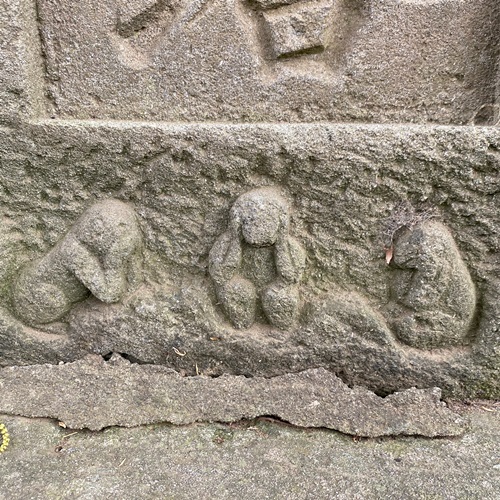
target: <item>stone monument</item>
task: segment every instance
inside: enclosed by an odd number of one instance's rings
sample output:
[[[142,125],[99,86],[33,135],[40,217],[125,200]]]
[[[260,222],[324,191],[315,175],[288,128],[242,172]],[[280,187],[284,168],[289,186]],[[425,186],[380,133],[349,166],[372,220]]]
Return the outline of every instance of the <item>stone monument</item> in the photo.
[[[187,377],[236,376],[274,378],[318,368],[336,375],[348,386],[362,386],[382,396],[412,388],[440,387],[447,398],[500,398],[500,131],[498,121],[500,10],[497,0],[359,0],[2,0],[0,125],[0,367],[72,363],[89,355],[124,358],[133,364],[161,365]]]

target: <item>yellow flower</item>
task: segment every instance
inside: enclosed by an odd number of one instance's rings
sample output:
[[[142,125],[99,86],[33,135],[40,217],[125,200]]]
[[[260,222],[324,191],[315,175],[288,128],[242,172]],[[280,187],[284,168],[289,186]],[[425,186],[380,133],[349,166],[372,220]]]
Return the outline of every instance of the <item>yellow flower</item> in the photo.
[[[8,431],[4,424],[0,424],[0,433],[1,437],[0,448],[0,453],[4,452],[8,446],[10,439]]]

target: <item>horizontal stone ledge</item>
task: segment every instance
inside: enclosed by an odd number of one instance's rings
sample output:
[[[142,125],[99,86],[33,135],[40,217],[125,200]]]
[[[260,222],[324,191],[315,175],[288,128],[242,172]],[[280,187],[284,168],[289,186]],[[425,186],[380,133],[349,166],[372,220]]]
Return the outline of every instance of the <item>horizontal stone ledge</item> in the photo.
[[[353,129],[369,131],[393,130],[424,131],[444,131],[455,132],[474,131],[480,134],[490,133],[494,134],[500,132],[500,126],[496,125],[483,126],[477,125],[461,125],[453,124],[449,125],[405,122],[372,123],[366,122],[345,122],[325,121],[309,122],[271,121],[249,122],[227,121],[170,121],[136,120],[86,119],[67,119],[42,117],[16,123],[21,126],[25,125],[39,127],[60,127],[69,128],[74,127],[97,128],[148,128],[178,130],[183,130],[187,128],[208,129],[216,128],[225,129],[229,128],[242,130],[255,129],[301,129],[305,130],[322,128],[345,129]]]
[[[430,437],[463,435],[467,427],[466,420],[451,411],[440,400],[441,392],[439,388],[405,390],[383,398],[362,387],[349,387],[333,374],[321,368],[270,378],[225,375],[215,378],[201,376],[185,377],[166,367],[131,363],[115,353],[107,363],[101,356],[91,355],[72,363],[56,365],[36,365],[0,369],[0,412],[29,417],[48,417],[60,420],[69,428],[99,430],[111,426],[122,426],[126,427],[163,422],[180,425],[198,422],[231,422],[263,416],[273,416],[297,426],[329,428],[351,435],[366,437],[417,435]]]

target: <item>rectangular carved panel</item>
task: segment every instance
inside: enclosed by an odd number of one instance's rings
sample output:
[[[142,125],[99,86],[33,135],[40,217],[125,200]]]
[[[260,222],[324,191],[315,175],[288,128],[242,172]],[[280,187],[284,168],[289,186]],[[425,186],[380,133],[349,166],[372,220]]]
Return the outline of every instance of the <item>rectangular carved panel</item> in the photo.
[[[46,61],[48,91],[52,99],[51,114],[66,118],[189,121],[336,121],[468,123],[476,118],[482,123],[494,99],[495,72],[499,25],[492,11],[497,0],[410,1],[406,0],[308,0],[284,2],[241,0],[37,0],[41,35]]]
[[[193,374],[219,375],[223,373],[270,376],[321,366],[349,381],[386,393],[408,387],[440,387],[449,395],[499,397],[500,239],[500,131],[495,128],[465,127],[317,125],[180,125],[68,122],[46,120],[15,131],[1,130],[0,209],[0,365],[69,361],[90,353],[122,353],[132,360],[165,365]]]

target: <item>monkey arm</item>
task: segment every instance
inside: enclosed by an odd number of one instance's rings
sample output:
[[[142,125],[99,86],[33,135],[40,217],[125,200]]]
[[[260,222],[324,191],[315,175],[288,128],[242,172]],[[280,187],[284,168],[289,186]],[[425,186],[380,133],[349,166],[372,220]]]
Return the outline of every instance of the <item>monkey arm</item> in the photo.
[[[275,247],[275,251],[276,265],[278,273],[283,280],[288,283],[296,283],[300,281],[305,267],[305,259],[306,255],[304,250],[298,241],[288,235],[286,235],[278,240]]]
[[[104,265],[105,258],[94,254],[83,244],[75,239],[67,240],[64,251],[67,268],[72,271],[77,279],[98,299],[107,303],[112,303],[120,300],[126,289],[126,277],[123,267],[116,262],[111,265]]]
[[[138,249],[130,258],[127,268],[126,277],[129,291],[132,291],[138,288],[143,279],[143,264],[141,251]]]
[[[404,297],[404,304],[415,310],[422,309],[434,308],[447,288],[449,283],[451,270],[449,265],[437,259],[428,259],[419,266],[413,273],[408,291]]]
[[[233,233],[228,231],[221,235],[213,246],[209,254],[209,272],[216,284],[221,285],[229,281],[240,267],[242,260],[242,248],[239,239],[234,237]]]

